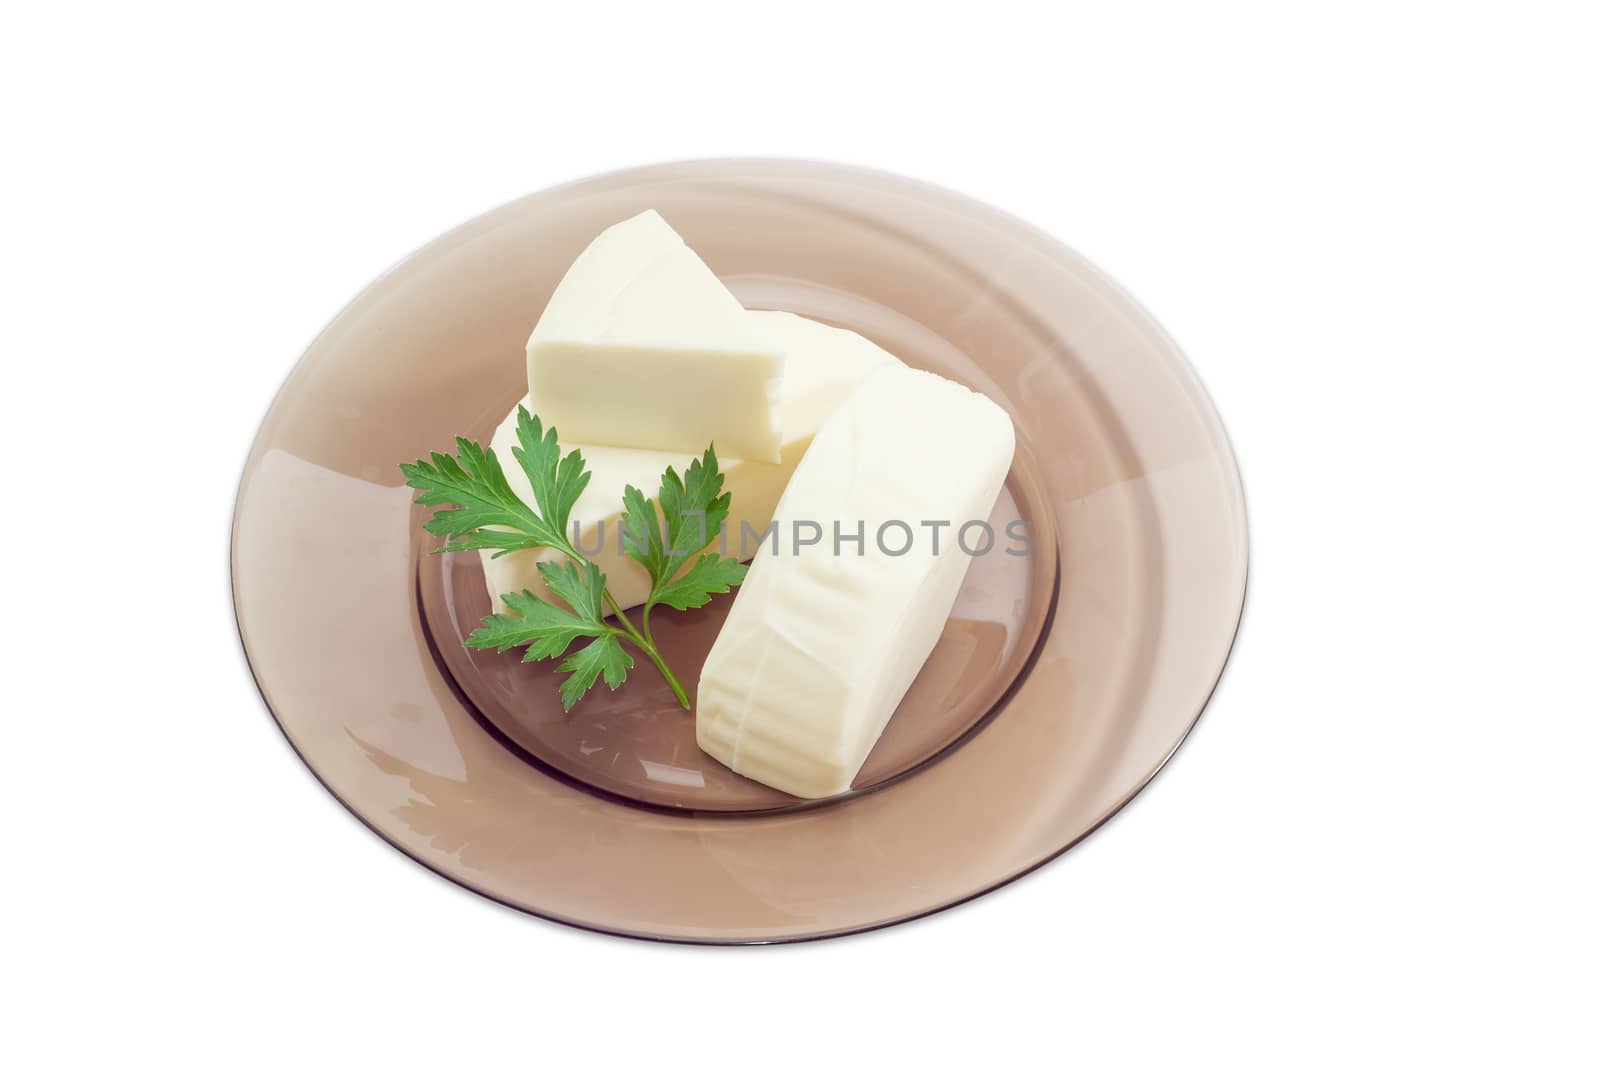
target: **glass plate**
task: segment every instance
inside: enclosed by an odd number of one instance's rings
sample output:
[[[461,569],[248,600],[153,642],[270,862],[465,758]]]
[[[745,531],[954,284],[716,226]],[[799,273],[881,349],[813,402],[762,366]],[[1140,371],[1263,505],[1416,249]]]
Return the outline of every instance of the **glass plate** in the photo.
[[[1239,475],[1218,416],[1174,344],[1131,298],[1075,253],[1011,217],[937,188],[872,171],[805,162],[706,160],[607,174],[535,194],[484,215],[423,248],[366,288],[315,340],[271,405],[247,462],[236,505],[231,567],[240,634],[259,688],[286,736],[317,777],[368,826],[417,861],[472,890],[538,916],[615,934],[695,942],[764,942],[824,937],[897,923],[972,898],[1057,856],[1116,812],[1155,774],[1193,725],[1220,675],[1242,612],[1248,554]],[[563,717],[549,666],[463,649],[460,638],[490,607],[475,554],[436,555],[396,465],[450,445],[455,433],[484,440],[525,390],[523,345],[549,294],[577,253],[606,225],[655,207],[748,306],[793,311],[859,331],[906,361],[981,389],[1014,417],[1017,457],[991,523],[1028,519],[1034,544],[1026,557],[993,552],[975,560],[941,640],[849,794],[801,802],[734,775],[695,747],[692,722],[645,664],[619,692],[597,691]],[[658,636],[691,695],[728,598],[697,612],[656,614]]]

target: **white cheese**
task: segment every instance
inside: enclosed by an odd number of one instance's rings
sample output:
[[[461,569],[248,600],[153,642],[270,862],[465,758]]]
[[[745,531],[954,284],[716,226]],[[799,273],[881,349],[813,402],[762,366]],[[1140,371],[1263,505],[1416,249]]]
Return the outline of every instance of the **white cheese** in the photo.
[[[655,211],[648,211],[604,230],[575,261],[551,297],[527,344],[528,391],[539,398],[542,416],[572,442],[696,453],[714,441],[719,457],[779,462],[783,442],[778,409],[784,360],[781,348],[762,332],[712,272]]]
[[[963,524],[988,520],[1013,456],[1012,421],[995,403],[947,379],[902,367],[876,372],[823,425],[789,483],[776,512],[781,553],[757,555],[701,672],[696,707],[698,746],[736,772],[800,797],[820,797],[846,791],[940,636],[972,556],[959,545]],[[975,553],[983,547],[982,529],[974,526],[964,538]],[[815,535],[809,522],[826,531],[820,544],[799,547]],[[859,543],[833,537],[837,529],[847,538],[864,533]]]
[[[778,500],[819,426],[867,375],[886,366],[902,366],[892,355],[857,334],[782,312],[748,311],[752,324],[788,352],[788,371],[784,379],[780,411],[784,432],[779,464],[723,458],[718,446],[719,464],[726,477],[724,489],[732,494],[730,517],[725,527],[728,554],[748,558],[770,523]],[[697,454],[576,444],[568,439],[564,427],[551,417],[539,396],[522,400],[558,429],[564,452],[580,447],[592,478],[573,511],[578,543],[606,573],[609,588],[624,609],[644,602],[649,582],[644,569],[621,553],[618,522],[623,488],[630,483],[653,497],[663,471],[671,465],[681,473]],[[499,610],[503,593],[527,589],[546,595],[536,563],[559,556],[550,550],[525,550],[493,559],[487,551],[480,554],[490,598]],[[516,407],[497,428],[491,443],[515,492],[532,504],[531,486],[510,451],[516,443]],[[751,534],[740,537],[747,524]]]

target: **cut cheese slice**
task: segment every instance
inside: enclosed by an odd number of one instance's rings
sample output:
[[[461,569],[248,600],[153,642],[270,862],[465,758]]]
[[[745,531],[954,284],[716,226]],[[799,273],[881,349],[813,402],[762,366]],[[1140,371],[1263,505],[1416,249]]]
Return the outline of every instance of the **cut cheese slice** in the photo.
[[[714,441],[720,458],[741,458],[780,463],[783,440],[778,409],[784,362],[782,349],[763,332],[710,270],[655,211],[647,211],[603,231],[574,262],[551,297],[527,344],[529,393],[538,398],[545,423],[558,427],[563,441],[697,453]]]
[[[725,526],[726,554],[749,558],[769,524],[779,498],[817,429],[867,375],[885,367],[902,366],[897,359],[860,335],[783,312],[748,311],[754,327],[789,353],[780,411],[784,434],[779,464],[723,459],[718,445],[719,464],[725,475],[725,491],[732,493],[730,516]],[[575,444],[567,439],[565,428],[551,417],[540,396],[534,395],[522,401],[559,431],[564,453],[580,446],[592,478],[571,514],[578,527],[576,542],[606,572],[608,587],[624,609],[643,602],[650,586],[644,569],[621,552],[619,514],[624,486],[631,484],[653,496],[668,465],[682,473],[698,454]],[[537,570],[538,561],[560,557],[551,550],[523,550],[493,559],[488,551],[480,554],[490,598],[498,611],[502,594],[527,589],[545,596],[545,586]],[[510,450],[516,443],[516,411],[514,407],[495,432],[491,445],[517,494],[532,504],[531,486]]]
[[[987,521],[1012,460],[1014,441],[1011,419],[994,402],[944,378],[899,366],[872,374],[821,427],[775,511],[782,552],[757,554],[702,671],[696,705],[698,746],[738,773],[800,797],[825,797],[848,789],[893,712],[937,642],[972,557],[961,543],[979,551],[985,540],[980,528],[961,536],[963,525]],[[819,527],[826,532],[820,543],[807,545]]]

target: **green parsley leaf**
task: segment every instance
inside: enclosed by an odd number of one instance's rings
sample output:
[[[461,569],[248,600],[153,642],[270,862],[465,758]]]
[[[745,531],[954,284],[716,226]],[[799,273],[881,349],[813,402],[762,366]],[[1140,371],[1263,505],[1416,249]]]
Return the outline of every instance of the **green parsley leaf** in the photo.
[[[681,610],[706,605],[712,594],[725,592],[742,581],[747,568],[736,560],[703,551],[718,537],[730,509],[731,495],[721,492],[724,481],[713,447],[708,447],[702,458],[692,461],[682,478],[671,466],[663,473],[655,504],[647,500],[641,491],[630,485],[624,490],[624,552],[647,569],[652,585],[643,616],[647,627],[650,608],[659,603]],[[694,561],[681,577],[673,578],[692,557]]]
[[[494,649],[501,652],[523,645],[530,646],[523,658],[525,662],[552,658],[564,652],[577,637],[611,635],[622,632],[604,622],[605,577],[597,566],[588,560],[581,569],[569,561],[542,561],[537,566],[551,592],[571,605],[572,610],[566,610],[525,590],[503,595],[502,599],[514,614],[496,614],[485,617],[465,642],[469,647]]]
[[[501,653],[527,644],[523,662],[530,662],[560,656],[576,638],[600,636],[610,632],[610,627],[585,620],[524,590],[520,592],[505,594],[501,597],[513,614],[499,613],[484,617],[479,628],[473,631],[466,640],[467,647],[492,649]]]
[[[680,610],[700,607],[709,602],[712,594],[724,593],[741,583],[748,569],[747,565],[731,558],[708,553],[696,558],[689,570],[654,593],[654,602]]]
[[[564,708],[568,712],[602,675],[608,687],[613,690],[619,687],[634,664],[632,657],[624,650],[616,636],[608,635],[591,642],[562,662],[556,670],[572,674],[559,686]]]
[[[563,541],[573,506],[591,480],[580,450],[574,450],[563,459],[555,427],[545,431],[539,418],[530,414],[525,406],[519,406],[517,434],[519,445],[512,448],[512,452],[528,477],[540,515],[553,527]]]
[[[714,447],[708,447],[701,460],[692,461],[682,481],[671,467],[664,471],[658,497],[667,528],[668,556],[680,565],[690,556],[706,548],[718,535],[729,511],[731,494],[721,494],[724,477],[719,470]]]
[[[581,568],[571,561],[544,561],[537,565],[548,589],[572,608],[568,611],[525,590],[501,597],[514,614],[488,615],[466,641],[469,647],[494,649],[501,652],[527,644],[524,663],[563,655],[575,639],[586,636],[594,639],[564,660],[556,670],[572,675],[560,685],[564,709],[569,711],[602,675],[611,690],[621,685],[634,662],[617,640],[625,631],[605,623],[605,577],[596,564],[586,560]]]
[[[413,490],[422,490],[416,501],[423,507],[438,507],[423,529],[446,540],[437,552],[460,552],[465,549],[510,549],[538,543],[545,531],[510,486],[495,454],[461,436],[457,438],[459,459],[444,453],[432,453],[432,462],[421,459],[413,464],[400,464],[400,472]],[[512,526],[517,533],[505,537],[499,530],[489,539],[483,539],[483,526]]]
[[[624,491],[624,509],[621,517],[624,552],[643,566],[649,575],[653,586],[661,581],[668,561],[660,524],[661,520],[655,503],[648,498],[638,489],[629,484]]]
[[[595,563],[586,559],[580,567],[569,561],[546,561],[538,563],[538,569],[550,591],[568,603],[580,618],[597,625],[602,624],[605,610],[604,601],[606,581],[603,573]]]
[[[497,557],[512,551],[543,547],[567,551],[571,546],[566,533],[572,508],[591,478],[580,450],[562,457],[556,429],[545,430],[538,418],[519,405],[517,433],[519,444],[511,450],[531,484],[537,510],[531,508],[511,489],[495,451],[463,437],[457,437],[458,458],[433,451],[430,461],[400,465],[408,485],[423,491],[416,501],[421,506],[439,508],[424,529],[446,540],[436,552],[491,549]]]

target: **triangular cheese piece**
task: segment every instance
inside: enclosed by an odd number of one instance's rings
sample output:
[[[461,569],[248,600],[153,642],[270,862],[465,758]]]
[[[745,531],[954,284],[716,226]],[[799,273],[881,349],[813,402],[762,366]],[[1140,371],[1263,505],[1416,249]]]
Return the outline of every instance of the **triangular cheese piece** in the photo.
[[[784,362],[781,346],[766,335],[704,263],[653,209],[606,229],[577,257],[551,298],[527,345],[529,391],[538,401],[538,414],[567,441],[698,454],[714,442],[719,456],[779,463],[783,438],[777,414]]]

